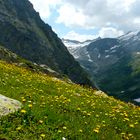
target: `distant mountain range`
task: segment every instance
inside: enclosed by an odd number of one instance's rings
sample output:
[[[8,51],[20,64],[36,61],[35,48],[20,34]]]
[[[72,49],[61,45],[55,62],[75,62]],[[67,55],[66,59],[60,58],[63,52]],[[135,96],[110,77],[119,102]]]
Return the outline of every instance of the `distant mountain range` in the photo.
[[[103,38],[105,39],[98,38],[97,40],[93,40],[84,46],[83,44],[80,45],[79,43],[71,44],[71,41],[64,41],[63,39],[64,44],[68,47],[68,49],[78,62],[80,62],[81,66],[86,69],[89,74],[90,74],[96,85],[96,87],[108,93],[109,95],[114,96],[123,100],[128,101],[132,101],[135,99],[140,98],[140,44],[140,31],[135,31],[137,32],[129,32],[126,34],[117,38]],[[79,47],[74,47],[77,45]]]
[[[41,19],[39,15],[34,9],[32,4],[27,0],[0,0],[0,45],[1,45],[23,58],[28,60],[39,65],[44,65],[52,69],[58,73],[66,75],[74,82],[80,84],[93,86],[92,82],[89,80],[88,75],[81,67],[78,62],[76,62],[72,55],[71,56],[67,49],[62,42],[58,37],[52,30],[52,29],[49,25],[44,23]]]
[[[68,49],[71,54],[76,58],[80,57],[79,56],[79,51],[77,50],[82,49],[80,48],[86,46],[95,41],[101,39],[100,36],[99,38],[91,40],[87,40],[82,42],[74,40],[66,39],[63,38],[62,41]]]

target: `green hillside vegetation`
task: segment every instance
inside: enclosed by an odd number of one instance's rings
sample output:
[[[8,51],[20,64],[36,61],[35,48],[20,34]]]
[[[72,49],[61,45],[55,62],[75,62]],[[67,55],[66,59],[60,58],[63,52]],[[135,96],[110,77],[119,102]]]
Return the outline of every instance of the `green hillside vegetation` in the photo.
[[[135,104],[140,105],[140,103],[134,101],[134,99],[135,99],[139,98],[140,84],[139,80],[140,78],[140,56],[135,54],[130,57],[129,55],[124,57],[125,58],[120,59],[117,64],[112,65],[107,71],[103,71],[98,78],[98,81],[99,79],[101,86],[100,84],[101,89],[108,92],[108,95],[110,95],[125,101],[127,102],[131,102]],[[118,76],[113,76],[116,75]],[[121,73],[120,71],[121,69]]]
[[[15,113],[5,116],[0,119],[0,139],[13,140],[61,140],[66,138],[68,140],[110,140],[110,139],[115,140],[130,140],[140,140],[140,135],[139,131],[140,129],[140,108],[131,104],[127,104],[108,96],[100,91],[96,91],[92,89],[85,88],[75,84],[62,81],[54,77],[50,77],[45,74],[41,73],[37,73],[5,62],[0,60],[0,93],[8,97],[21,101],[23,105],[22,109]]]
[[[9,63],[13,63],[18,66],[23,67],[30,70],[37,72],[40,72],[45,73],[51,76],[53,76],[64,79],[65,78],[66,80],[66,78],[68,79],[66,75],[64,75],[60,74],[53,70],[49,67],[46,65],[44,65],[42,66],[35,63],[32,63],[32,62],[22,58],[17,55],[18,54],[13,53],[4,47],[0,45],[0,59],[5,61]]]

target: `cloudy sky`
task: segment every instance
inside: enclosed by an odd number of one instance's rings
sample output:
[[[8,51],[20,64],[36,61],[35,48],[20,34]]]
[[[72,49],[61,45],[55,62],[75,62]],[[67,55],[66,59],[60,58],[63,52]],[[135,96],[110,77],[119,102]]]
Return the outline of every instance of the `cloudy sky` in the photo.
[[[41,17],[44,21],[52,26],[53,30],[57,33],[59,37],[63,38],[74,39],[78,40],[83,41],[87,39],[91,39],[95,38],[99,36],[104,38],[105,37],[116,37],[121,35],[129,31],[131,31],[140,30],[140,0],[30,0],[33,4],[35,9],[39,12]]]

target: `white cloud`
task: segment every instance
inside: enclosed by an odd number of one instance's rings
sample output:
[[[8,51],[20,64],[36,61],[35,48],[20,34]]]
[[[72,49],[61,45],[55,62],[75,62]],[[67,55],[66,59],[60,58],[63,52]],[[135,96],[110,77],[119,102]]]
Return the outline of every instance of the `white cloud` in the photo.
[[[93,28],[99,29],[99,34],[98,32],[97,36],[106,37],[115,37],[120,35],[124,32],[127,32],[131,30],[139,30],[140,28],[140,9],[139,11],[140,4],[140,0],[30,0],[34,5],[35,9],[40,12],[41,17],[45,20],[49,18],[50,15],[51,17],[51,10],[56,10],[59,16],[57,18],[55,22],[58,23],[62,23],[66,26],[71,28],[71,30],[74,26],[74,28],[79,27],[83,29],[95,29]],[[87,38],[87,35],[79,35],[80,41],[83,37]],[[75,32],[71,32],[66,35],[70,37],[72,37],[69,35]],[[75,34],[74,38],[78,38],[78,35]],[[93,35],[89,35],[90,38]]]
[[[140,18],[135,18],[134,21],[134,23],[139,24],[140,24]]]
[[[45,19],[49,18],[49,17],[51,13],[51,8],[55,8],[56,5],[61,3],[61,0],[30,0],[33,4],[35,9],[39,12],[41,17],[43,18],[41,19]]]
[[[102,28],[99,32],[99,36],[103,38],[104,38],[108,37],[113,38],[123,35],[125,33],[121,30],[118,30],[114,28],[110,27],[105,27],[107,28]]]
[[[83,41],[96,38],[98,37],[95,35],[89,35],[83,34],[79,34],[74,31],[71,31],[69,32],[62,38],[74,40]]]
[[[110,25],[109,27],[114,27],[116,28],[124,31],[133,30],[140,28],[140,23],[138,27],[138,23],[140,22],[134,22],[134,19],[138,17],[140,12],[139,11],[140,4],[140,0],[63,0],[63,3],[58,10],[59,16],[57,20],[57,22],[62,23],[69,27],[73,27],[77,26],[85,28],[97,28],[108,27],[108,22]]]
[[[85,25],[86,16],[82,13],[81,9],[77,9],[73,6],[70,4],[66,4],[62,6],[61,5],[60,9],[58,9],[59,16],[56,22],[59,23],[63,23],[67,26],[81,26],[81,27]]]
[[[99,32],[95,35],[80,34],[75,32],[76,31],[72,31],[68,32],[64,37],[63,35],[63,38],[68,39],[81,41],[92,40],[98,38],[98,37],[105,38],[107,37],[112,38],[118,37],[124,34],[124,32],[120,30],[114,29],[116,28],[106,27],[108,28],[103,27],[100,31],[99,29]]]

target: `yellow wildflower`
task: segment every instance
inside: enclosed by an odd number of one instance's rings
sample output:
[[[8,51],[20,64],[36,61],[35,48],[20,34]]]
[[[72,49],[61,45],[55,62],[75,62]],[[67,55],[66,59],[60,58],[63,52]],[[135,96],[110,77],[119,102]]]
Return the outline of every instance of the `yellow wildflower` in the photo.
[[[129,121],[129,118],[124,118],[124,120]]]
[[[45,134],[41,133],[43,134],[39,135],[43,138],[45,137]]]
[[[128,125],[132,128],[134,128],[134,125],[132,124]]]
[[[22,102],[26,102],[26,99],[24,98],[23,97]]]
[[[99,133],[99,129],[97,128],[93,130],[95,133]]]
[[[39,123],[42,124],[44,122],[41,120],[39,120]]]
[[[63,131],[59,130],[58,129],[58,133],[61,133]]]
[[[132,134],[128,134],[129,137],[132,137],[134,135]]]
[[[24,115],[27,111],[23,109],[22,108],[21,113],[24,113]]]
[[[87,116],[91,116],[91,113],[87,113]]]
[[[78,107],[77,110],[78,111],[82,110]]]
[[[66,130],[68,128],[65,126],[63,126],[63,129]]]
[[[20,126],[16,128],[17,131],[21,130],[22,126],[21,128]]]
[[[31,108],[32,108],[32,104],[29,104],[28,107]]]

